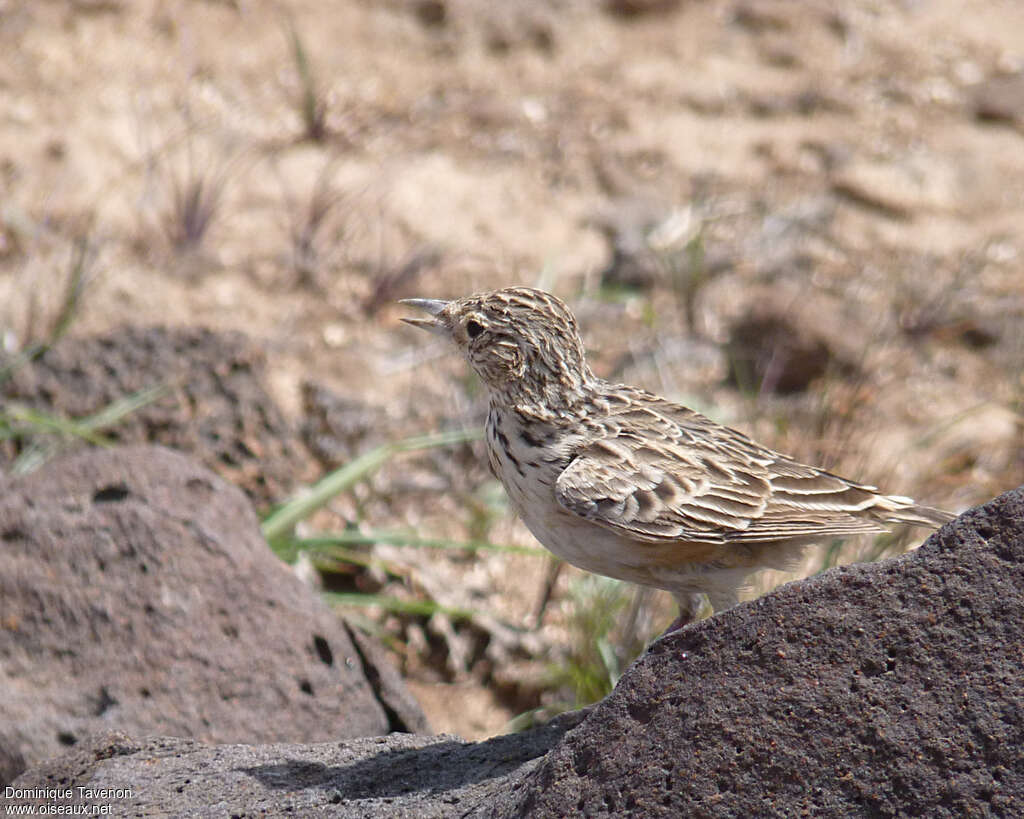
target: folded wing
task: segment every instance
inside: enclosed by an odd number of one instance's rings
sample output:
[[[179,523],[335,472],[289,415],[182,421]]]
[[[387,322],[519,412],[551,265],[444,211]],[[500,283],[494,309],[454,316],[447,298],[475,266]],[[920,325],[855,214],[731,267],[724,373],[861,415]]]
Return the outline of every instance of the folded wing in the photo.
[[[914,505],[912,499],[878,494],[876,489],[800,463],[761,446],[739,432],[718,425],[688,409],[643,393],[641,401],[630,401],[601,424],[602,435],[582,448],[556,481],[555,493],[560,505],[590,521],[645,541],[720,544],[750,544],[792,540],[804,541],[882,531],[886,523],[902,521],[934,526],[953,517],[946,513]]]

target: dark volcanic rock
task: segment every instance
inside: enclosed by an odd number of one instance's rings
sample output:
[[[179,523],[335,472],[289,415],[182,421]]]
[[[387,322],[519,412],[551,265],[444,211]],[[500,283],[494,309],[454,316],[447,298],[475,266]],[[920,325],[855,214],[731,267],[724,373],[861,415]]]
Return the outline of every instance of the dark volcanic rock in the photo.
[[[625,675],[613,693],[521,782],[499,816],[851,816],[1018,816],[1024,813],[1024,547],[1024,487],[963,515],[931,538],[920,550],[894,560],[838,569],[780,590],[662,639]]]
[[[116,729],[139,734],[170,734],[221,742],[321,741],[405,730],[428,730],[424,717],[370,641],[357,637],[269,551],[245,495],[183,456],[158,447],[129,447],[118,450],[91,450],[48,465],[25,478],[0,483],[0,755],[5,781],[25,767],[72,746],[89,733]]]
[[[309,462],[300,441],[264,387],[265,358],[260,350],[241,333],[217,332],[202,328],[124,327],[102,335],[82,338],[64,337],[36,360],[16,369],[9,379],[0,381],[0,403],[17,403],[64,417],[81,418],[102,411],[114,402],[160,385],[168,388],[163,396],[128,415],[103,434],[120,443],[157,443],[188,453],[232,483],[244,489],[257,505],[266,506],[285,497],[303,477]],[[0,469],[18,454],[12,442],[0,442]]]
[[[133,797],[121,804],[130,815],[307,815],[324,812],[343,817],[784,816],[1020,816],[1024,810],[1024,690],[1020,675],[1024,651],[1024,486],[964,515],[935,534],[918,552],[882,563],[833,570],[686,628],[656,643],[623,677],[613,694],[587,714],[571,714],[535,731],[474,744],[443,737],[394,736],[326,745],[208,746],[180,740],[101,737],[27,772],[14,783],[23,788],[74,786],[133,788]]]

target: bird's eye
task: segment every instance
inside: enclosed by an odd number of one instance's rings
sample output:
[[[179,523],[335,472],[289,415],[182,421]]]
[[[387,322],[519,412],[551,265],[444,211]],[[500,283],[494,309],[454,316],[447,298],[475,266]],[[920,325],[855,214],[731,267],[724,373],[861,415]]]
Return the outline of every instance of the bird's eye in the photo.
[[[476,321],[471,319],[466,324],[466,332],[470,338],[475,338],[481,334],[484,330],[483,325]]]

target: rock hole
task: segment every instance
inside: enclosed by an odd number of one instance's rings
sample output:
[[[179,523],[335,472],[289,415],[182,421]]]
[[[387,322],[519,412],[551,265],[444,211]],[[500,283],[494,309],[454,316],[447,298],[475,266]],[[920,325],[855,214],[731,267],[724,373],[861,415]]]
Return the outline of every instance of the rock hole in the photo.
[[[585,776],[588,772],[592,763],[596,756],[596,751],[588,747],[576,748],[573,754],[573,768],[576,774],[580,776]]]
[[[318,657],[326,665],[333,666],[334,662],[333,653],[326,639],[320,635],[314,633],[313,638],[313,644]]]
[[[989,520],[981,520],[975,524],[975,529],[980,536],[986,541],[992,538],[995,532],[995,528]]]
[[[130,494],[126,485],[122,484],[110,485],[97,490],[93,495],[92,499],[94,503],[98,504],[103,503],[120,502],[126,499]]]
[[[302,692],[308,695],[313,696],[313,689],[312,685],[309,680],[305,679],[301,679],[299,682],[299,687]]]
[[[873,658],[868,658],[862,663],[860,671],[867,677],[872,677],[877,676],[882,673],[883,665]]]
[[[64,731],[57,732],[57,739],[63,746],[73,746],[78,742],[77,737],[72,733]]]
[[[636,722],[642,724],[646,724],[650,722],[652,718],[654,709],[652,705],[648,703],[632,702],[627,707],[628,715]]]
[[[213,492],[213,485],[207,480],[202,478],[194,477],[186,481],[186,486],[190,491],[208,493]]]

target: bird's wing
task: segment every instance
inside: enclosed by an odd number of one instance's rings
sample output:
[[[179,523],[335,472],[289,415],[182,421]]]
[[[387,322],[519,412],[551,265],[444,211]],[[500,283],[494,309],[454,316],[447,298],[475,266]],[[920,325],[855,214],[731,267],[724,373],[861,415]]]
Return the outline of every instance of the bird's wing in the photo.
[[[642,400],[627,401],[621,410],[615,409],[599,423],[600,433],[580,448],[555,483],[557,502],[570,511],[590,521],[647,542],[736,543],[752,544],[794,539],[806,540],[881,531],[884,514],[876,516],[870,510],[882,501],[912,501],[879,495],[874,488],[807,466],[761,446],[739,432],[723,427],[688,409],[637,391]]]

